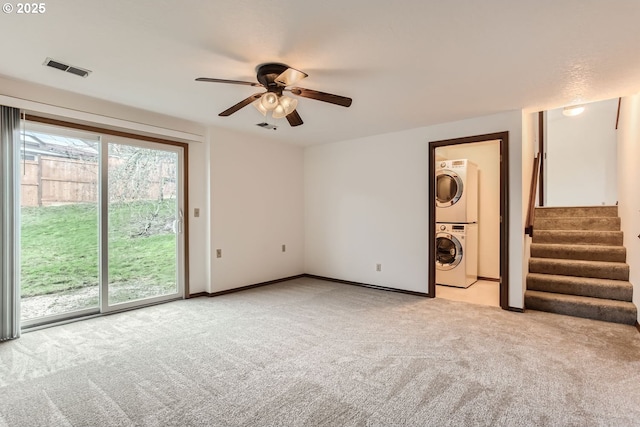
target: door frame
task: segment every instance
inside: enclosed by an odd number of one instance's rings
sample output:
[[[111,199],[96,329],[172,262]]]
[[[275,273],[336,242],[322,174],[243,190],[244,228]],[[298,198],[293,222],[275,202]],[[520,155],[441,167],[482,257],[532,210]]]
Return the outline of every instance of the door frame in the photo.
[[[435,264],[436,260],[435,253],[436,229],[436,187],[436,176],[435,153],[436,148],[441,147],[471,143],[499,140],[500,152],[500,214],[501,218],[500,233],[500,307],[509,311],[509,229],[508,201],[509,179],[509,160],[508,151],[509,131],[500,132],[480,135],[429,142],[429,160],[428,175],[429,189],[428,193],[429,201],[429,248],[428,255],[429,270],[428,279],[428,297],[436,298],[436,271]]]
[[[173,299],[185,299],[190,298],[189,247],[189,143],[148,135],[140,134],[123,130],[107,128],[90,124],[78,123],[58,118],[41,116],[37,114],[24,113],[23,120],[48,125],[61,127],[94,133],[102,137],[108,135],[112,137],[119,137],[136,141],[142,141],[180,147],[182,148],[182,169],[183,219],[183,267],[182,276],[183,284],[181,296]],[[145,303],[129,307],[128,303],[120,304],[107,311],[102,311],[102,301],[98,302],[98,307],[74,311],[69,313],[57,314],[19,322],[22,330],[28,329],[33,330],[50,325],[85,318],[110,314],[135,308],[139,308],[169,301],[164,299],[148,298]],[[102,223],[97,231],[102,239]],[[102,185],[102,176],[99,175],[99,186]],[[103,274],[101,269],[98,274]],[[102,260],[102,254],[98,259]],[[102,196],[99,194],[100,201]]]

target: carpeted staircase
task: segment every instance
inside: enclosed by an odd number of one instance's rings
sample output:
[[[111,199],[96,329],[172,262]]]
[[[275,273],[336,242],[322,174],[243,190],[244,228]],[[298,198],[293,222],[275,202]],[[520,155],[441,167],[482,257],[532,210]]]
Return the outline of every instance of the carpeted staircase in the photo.
[[[629,282],[629,267],[626,263],[626,252],[616,206],[596,207],[548,208],[536,208],[525,299],[525,308],[625,324],[636,324],[637,310],[632,301],[632,286]]]

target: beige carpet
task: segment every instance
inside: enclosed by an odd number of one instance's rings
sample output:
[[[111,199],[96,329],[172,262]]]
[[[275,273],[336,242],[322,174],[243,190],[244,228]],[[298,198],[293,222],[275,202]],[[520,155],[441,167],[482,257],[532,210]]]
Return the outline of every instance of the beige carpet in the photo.
[[[640,426],[640,335],[634,327],[538,312],[512,313],[495,308],[438,299],[429,299],[305,278],[219,297],[180,301],[28,333],[19,340],[0,344],[0,426],[400,426],[598,426]]]

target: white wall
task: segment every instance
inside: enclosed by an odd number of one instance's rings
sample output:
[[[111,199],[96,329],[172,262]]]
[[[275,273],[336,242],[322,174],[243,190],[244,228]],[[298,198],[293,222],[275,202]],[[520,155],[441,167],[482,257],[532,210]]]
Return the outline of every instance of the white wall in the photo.
[[[304,273],[303,250],[304,237],[303,220],[303,152],[302,148],[228,131],[212,130],[209,136],[211,147],[209,160],[211,167],[211,245],[212,260],[210,293],[287,277]],[[222,258],[216,258],[216,249],[222,249]],[[282,244],[286,244],[286,253],[281,251]]]
[[[510,189],[509,193],[510,243],[513,253],[510,259],[509,306],[521,308],[523,304],[523,271],[520,250],[523,245],[522,196],[522,112],[514,111],[451,123],[305,148],[305,273],[426,293],[428,289],[428,252],[432,246],[428,241],[428,142],[432,141],[505,131],[509,131]],[[375,272],[376,263],[382,263],[382,272]]]
[[[478,167],[478,276],[497,279],[500,277],[500,144],[499,140],[481,142],[440,147],[436,148],[436,157],[443,157],[449,160],[458,159],[467,159],[479,166]]]
[[[616,133],[615,128],[618,98],[587,104],[584,112],[578,116],[568,117],[562,115],[562,109],[549,110],[547,116],[546,165],[545,192],[545,206],[580,206],[615,205],[617,200],[616,169]]]
[[[539,153],[539,139],[538,128],[539,124],[538,113],[527,113],[523,112],[522,117],[522,182],[521,186],[522,200],[522,223],[526,224],[529,206],[529,200],[534,157]],[[526,290],[526,276],[528,272],[528,268],[530,256],[530,246],[533,239],[529,236],[523,235],[523,241],[520,247],[523,265],[522,287]],[[518,255],[517,250],[512,248],[513,257]],[[538,195],[536,195],[536,203],[537,205]]]
[[[211,201],[210,168],[208,162],[210,155],[210,143],[190,143],[189,148],[189,182],[188,186],[189,204],[187,216],[189,221],[189,294],[195,294],[208,291],[211,281],[211,258],[210,223]],[[195,218],[194,211],[197,207],[200,211],[200,216]]]
[[[619,214],[624,235],[624,245],[627,251],[627,262],[630,267],[630,282],[634,285],[633,300],[636,307],[640,306],[640,237],[640,200],[638,186],[640,179],[640,169],[638,165],[640,158],[640,93],[622,99],[617,141],[618,147],[618,176]]]

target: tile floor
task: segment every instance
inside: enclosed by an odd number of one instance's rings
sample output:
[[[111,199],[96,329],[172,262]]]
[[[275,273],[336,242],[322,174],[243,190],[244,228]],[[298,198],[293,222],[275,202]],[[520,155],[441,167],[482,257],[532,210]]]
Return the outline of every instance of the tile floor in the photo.
[[[499,283],[494,281],[479,280],[467,288],[458,288],[449,286],[439,285],[436,286],[436,297],[451,300],[472,303],[482,305],[494,306],[499,307]]]

